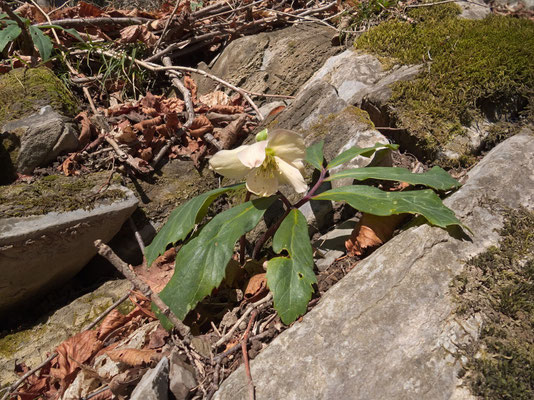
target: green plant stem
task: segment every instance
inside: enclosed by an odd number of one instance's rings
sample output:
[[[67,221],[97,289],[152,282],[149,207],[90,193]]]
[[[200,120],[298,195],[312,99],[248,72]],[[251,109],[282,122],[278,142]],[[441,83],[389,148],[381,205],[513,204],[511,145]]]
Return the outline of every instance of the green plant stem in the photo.
[[[278,196],[279,194],[280,198],[284,204],[287,210],[288,209],[292,209],[293,207],[293,206],[285,196],[279,191],[277,193]]]
[[[273,236],[285,218],[289,213],[293,209],[297,209],[307,202],[311,200],[315,193],[324,181],[326,177],[327,170],[324,167],[321,171],[319,178],[313,187],[308,192],[300,201],[293,205],[289,201],[284,195],[279,192],[277,193],[280,197],[286,207],[285,211],[281,218],[279,218],[277,222],[268,229],[264,234],[256,243],[253,251],[252,258],[257,260],[260,252],[262,248],[269,238]]]
[[[239,256],[240,264],[242,267],[245,263],[246,255],[246,243],[247,245],[246,235],[242,235],[240,239],[240,251]],[[247,191],[244,202],[245,202],[249,201],[252,193],[248,191]]]
[[[325,180],[327,171],[324,167],[321,171],[319,178],[316,183],[301,200],[294,205],[293,208],[300,208],[302,205],[311,200],[311,199],[315,194],[315,193],[319,188]]]

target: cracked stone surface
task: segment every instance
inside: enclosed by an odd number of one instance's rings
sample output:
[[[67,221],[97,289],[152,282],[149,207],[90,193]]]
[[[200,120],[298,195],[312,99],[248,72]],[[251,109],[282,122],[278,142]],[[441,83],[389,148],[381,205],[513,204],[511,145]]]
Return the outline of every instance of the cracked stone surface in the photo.
[[[534,152],[534,137],[532,131],[525,131],[494,148],[470,173],[467,183],[445,202],[473,232],[469,238],[457,230],[448,231],[426,225],[412,227],[393,239],[362,262],[327,293],[316,307],[300,321],[276,338],[252,363],[251,370],[258,400],[283,398],[288,400],[305,399],[472,399],[457,377],[460,366],[456,358],[457,348],[477,338],[480,324],[476,317],[468,321],[461,320],[454,313],[455,306],[449,294],[449,283],[463,268],[466,260],[482,252],[499,241],[498,229],[502,227],[504,209],[523,207],[534,209],[534,161],[531,156]],[[224,382],[214,398],[218,400],[247,399],[247,380],[242,366]]]
[[[210,69],[206,64],[200,63],[199,68],[206,70],[223,79],[242,88],[256,92],[289,95],[293,95],[328,58],[340,51],[342,47],[333,47],[330,42],[334,32],[326,27],[315,24],[299,24],[291,27],[271,32],[265,32],[237,39],[228,45]],[[205,94],[215,89],[216,83],[210,79],[197,75],[193,75],[198,84],[199,94]]]

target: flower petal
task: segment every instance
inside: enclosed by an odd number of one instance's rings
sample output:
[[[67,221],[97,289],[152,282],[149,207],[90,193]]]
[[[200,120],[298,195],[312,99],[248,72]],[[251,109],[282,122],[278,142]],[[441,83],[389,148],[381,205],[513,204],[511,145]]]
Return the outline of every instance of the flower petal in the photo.
[[[287,183],[293,186],[293,187],[297,193],[304,193],[307,189],[307,185],[301,173],[297,167],[293,165],[286,162],[279,157],[275,156],[275,160],[277,164],[279,171],[279,181],[283,183]]]
[[[265,149],[267,145],[267,141],[262,141],[254,143],[253,145],[240,146],[245,148],[239,152],[238,157],[242,164],[250,168],[256,168],[261,166],[266,156]]]
[[[275,155],[290,163],[296,160],[301,160],[305,158],[306,148],[304,141],[300,135],[292,131],[284,129],[275,129],[268,132],[268,138],[267,140],[269,148],[273,149]]]
[[[273,174],[269,171],[260,168],[252,170],[247,176],[246,181],[246,186],[249,191],[259,196],[266,197],[272,195],[277,192],[278,188],[278,181],[277,174]]]
[[[209,161],[209,167],[216,172],[230,179],[242,179],[249,173],[250,169],[241,162],[238,157],[238,153],[244,150],[246,146],[241,146],[232,150],[222,150],[216,153]]]

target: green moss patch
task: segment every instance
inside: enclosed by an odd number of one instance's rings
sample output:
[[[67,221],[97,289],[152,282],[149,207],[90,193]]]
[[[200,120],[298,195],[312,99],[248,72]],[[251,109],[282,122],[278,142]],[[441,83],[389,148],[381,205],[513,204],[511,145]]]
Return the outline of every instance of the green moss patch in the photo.
[[[19,217],[33,215],[40,215],[54,211],[61,212],[79,209],[90,209],[103,202],[111,202],[125,197],[124,191],[117,189],[106,189],[107,179],[110,173],[104,172],[80,177],[68,177],[60,175],[47,176],[31,184],[21,183],[8,186],[0,186],[0,214],[4,217]],[[92,189],[104,188],[98,193]]]
[[[78,109],[78,103],[76,99],[55,74],[49,69],[44,67],[30,69],[24,68],[15,69],[6,74],[0,75],[0,123],[4,123],[10,120],[19,119],[37,112],[43,106],[48,105],[68,116],[74,116]]]
[[[483,116],[491,121],[516,120],[522,111],[532,117],[531,100],[534,95],[534,22],[524,19],[492,15],[482,20],[468,20],[458,19],[459,7],[451,3],[414,9],[409,12],[410,22],[394,20],[383,23],[358,38],[355,43],[356,48],[371,52],[381,57],[393,58],[400,64],[425,64],[418,78],[412,81],[396,83],[393,87],[393,95],[390,101],[399,124],[426,142],[427,153],[431,155],[457,135],[464,135],[464,128]]]
[[[534,398],[534,213],[525,210],[510,212],[501,233],[502,240],[499,246],[491,248],[486,252],[468,261],[465,271],[454,280],[454,288],[459,304],[458,313],[465,315],[480,313],[484,319],[479,341],[466,350],[468,361],[464,370],[466,381],[475,395],[488,399],[504,399],[525,400]]]

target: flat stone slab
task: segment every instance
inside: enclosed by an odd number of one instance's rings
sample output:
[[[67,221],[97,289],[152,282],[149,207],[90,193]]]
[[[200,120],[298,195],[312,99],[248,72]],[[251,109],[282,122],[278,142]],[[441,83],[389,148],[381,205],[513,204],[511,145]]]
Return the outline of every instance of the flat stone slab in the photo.
[[[495,148],[470,172],[468,182],[445,202],[473,232],[470,238],[462,237],[458,231],[450,231],[454,236],[442,229],[425,225],[410,228],[383,246],[362,262],[328,292],[314,309],[272,342],[251,364],[251,373],[256,389],[257,399],[427,399],[432,400],[473,398],[461,385],[457,374],[460,368],[457,347],[476,339],[480,328],[480,320],[462,321],[454,312],[455,306],[449,293],[449,283],[463,268],[467,260],[499,242],[498,229],[502,227],[506,208],[534,208],[534,135],[529,131],[510,138]],[[214,398],[218,400],[248,399],[247,380],[242,366],[221,385]]]
[[[137,207],[138,201],[133,192],[126,188],[122,187],[126,197],[111,202],[96,203],[92,209],[81,209],[64,212],[52,212],[42,215],[6,218],[0,219],[0,315],[18,305],[32,300],[62,284],[79,272],[96,253],[93,241],[100,239],[106,242],[112,239],[126,220]]]

